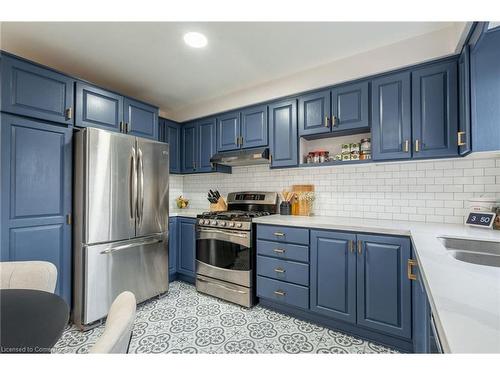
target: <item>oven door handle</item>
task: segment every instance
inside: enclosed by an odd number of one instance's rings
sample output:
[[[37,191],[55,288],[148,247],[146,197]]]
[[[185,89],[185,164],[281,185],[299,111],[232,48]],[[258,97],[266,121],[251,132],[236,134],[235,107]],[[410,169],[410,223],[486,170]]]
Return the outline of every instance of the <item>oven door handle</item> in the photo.
[[[246,233],[236,232],[220,230],[221,229],[211,229],[201,228],[200,227],[199,232],[210,233],[215,233],[224,234],[236,237],[243,238],[248,238],[250,234]]]

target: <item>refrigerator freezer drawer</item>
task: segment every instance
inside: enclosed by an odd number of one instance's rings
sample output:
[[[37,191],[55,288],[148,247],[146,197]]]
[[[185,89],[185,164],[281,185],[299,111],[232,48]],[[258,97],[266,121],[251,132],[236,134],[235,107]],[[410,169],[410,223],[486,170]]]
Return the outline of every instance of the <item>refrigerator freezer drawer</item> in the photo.
[[[122,292],[127,290],[134,293],[138,303],[168,291],[168,248],[166,235],[157,235],[133,240],[89,246],[83,248],[85,273],[84,282],[83,317],[82,324],[86,325],[105,317],[114,299]]]

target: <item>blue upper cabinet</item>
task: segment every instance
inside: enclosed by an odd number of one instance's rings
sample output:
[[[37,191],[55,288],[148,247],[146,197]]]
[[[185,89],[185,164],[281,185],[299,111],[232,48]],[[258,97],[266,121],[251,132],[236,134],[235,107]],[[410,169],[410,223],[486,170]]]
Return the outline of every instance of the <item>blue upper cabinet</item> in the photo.
[[[470,52],[471,84],[471,104],[472,138],[472,147],[473,151],[495,151],[500,149],[500,128],[499,124],[500,114],[500,30],[498,27],[489,31],[485,31],[479,38],[479,41],[472,47]]]
[[[298,165],[298,147],[297,114],[297,101],[294,99],[273,103],[269,105],[269,127],[270,141],[271,167],[289,167]]]
[[[394,336],[410,339],[412,331],[411,327],[412,321],[411,296],[411,282],[407,276],[407,264],[411,254],[410,242],[409,238],[392,237],[358,234],[357,275],[357,324],[364,327],[381,331]]]
[[[125,97],[123,101],[124,108],[123,112],[124,132],[136,136],[148,138],[156,140],[158,139],[158,110],[157,108],[141,102]]]
[[[181,129],[180,124],[170,120],[162,118],[159,118],[158,123],[158,137],[160,141],[164,142],[169,144],[169,169],[170,173],[181,173],[181,156],[180,152],[181,134]]]
[[[1,61],[1,77],[2,83],[1,94],[1,110],[5,112],[71,125],[73,124],[74,80],[66,76],[30,63],[16,59],[2,54]]]
[[[0,235],[1,261],[17,261],[40,260],[49,261],[57,267],[58,273],[56,292],[71,305],[71,226],[66,216],[71,214],[72,195],[72,127],[50,125],[41,121],[36,121],[9,115],[1,114],[1,152],[0,156],[1,168],[1,216]]]
[[[178,242],[177,267],[177,272],[186,276],[195,277],[196,242],[195,235],[195,226],[196,220],[188,218],[178,218],[177,224]]]
[[[428,66],[412,71],[412,122],[413,158],[443,157],[458,156],[457,136],[458,126],[458,107],[457,62],[453,60]]]
[[[119,95],[82,82],[77,82],[76,87],[76,116],[75,125],[82,127],[95,127],[107,130],[118,131],[122,131],[123,109],[123,97]]]
[[[411,158],[411,91],[410,72],[404,72],[385,76],[373,80],[371,84],[372,124],[371,130],[372,140],[372,156],[374,160],[408,159]]]
[[[261,105],[242,110],[241,115],[241,143],[240,141],[241,148],[263,147],[268,145],[268,126],[267,105]]]
[[[458,76],[459,104],[458,108],[459,114],[459,119],[457,141],[459,149],[459,154],[463,156],[471,152],[472,148],[471,139],[470,97],[470,61],[469,46],[465,45],[458,61]]]
[[[323,315],[352,323],[356,323],[356,254],[355,247],[356,235],[352,233],[329,231],[312,230],[310,235],[311,241],[310,284],[310,310]]]
[[[330,124],[330,90],[323,90],[325,91],[316,92],[301,96],[298,100],[298,122],[299,136],[306,136],[326,133],[330,133],[331,129]]]
[[[366,80],[365,82],[343,85],[335,88],[331,90],[332,100],[331,120],[332,128],[332,132],[345,132],[357,131],[365,129],[367,130],[370,126],[369,119],[369,110],[368,99],[369,101],[368,88],[369,84]]]
[[[196,171],[197,153],[197,127],[195,123],[189,123],[181,126],[181,164],[182,168],[181,169],[182,173],[192,173]]]
[[[209,172],[213,170],[213,166],[210,162],[211,157],[216,153],[215,137],[216,129],[216,122],[215,118],[209,118],[196,123],[197,131],[197,155],[196,172]]]
[[[228,151],[238,149],[240,148],[240,112],[233,112],[231,113],[227,113],[222,115],[217,118],[217,151]]]

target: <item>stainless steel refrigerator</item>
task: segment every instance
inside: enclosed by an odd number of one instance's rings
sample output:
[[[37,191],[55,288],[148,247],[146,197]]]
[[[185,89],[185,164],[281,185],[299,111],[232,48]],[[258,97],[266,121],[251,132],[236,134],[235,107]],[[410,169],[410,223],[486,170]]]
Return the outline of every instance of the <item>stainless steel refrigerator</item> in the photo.
[[[128,290],[135,294],[137,301],[141,302],[168,290],[168,205],[169,153],[168,144],[93,128],[79,130],[75,136],[73,252],[74,275],[73,320],[78,327],[84,328],[105,317],[114,299],[122,292]]]

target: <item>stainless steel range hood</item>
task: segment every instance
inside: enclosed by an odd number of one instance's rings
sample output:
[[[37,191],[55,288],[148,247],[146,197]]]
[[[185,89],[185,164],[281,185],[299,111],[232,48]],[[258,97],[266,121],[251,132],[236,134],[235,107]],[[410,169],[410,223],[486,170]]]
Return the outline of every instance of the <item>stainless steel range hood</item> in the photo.
[[[270,164],[269,153],[269,148],[254,148],[256,149],[240,150],[234,151],[220,152],[214,155],[210,160],[211,163],[230,166],[245,166],[249,165]]]

